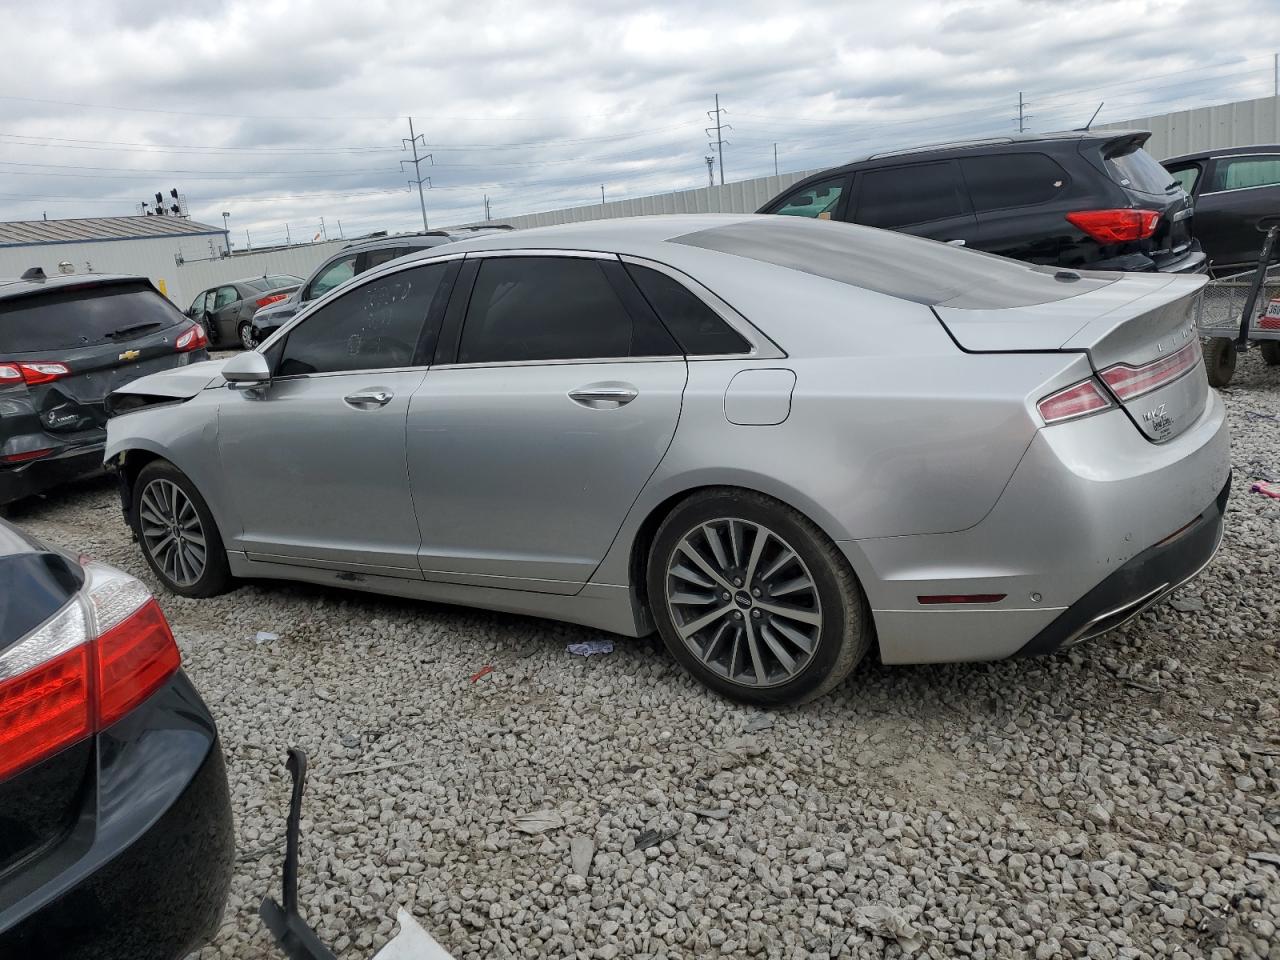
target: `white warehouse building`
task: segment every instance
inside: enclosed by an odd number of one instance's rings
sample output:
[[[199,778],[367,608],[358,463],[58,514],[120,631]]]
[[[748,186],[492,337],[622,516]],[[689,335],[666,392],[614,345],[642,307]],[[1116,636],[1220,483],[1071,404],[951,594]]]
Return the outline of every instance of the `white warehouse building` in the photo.
[[[49,277],[61,273],[119,273],[146,276],[164,293],[175,295],[174,283],[181,264],[188,260],[218,260],[227,254],[227,237],[222,229],[182,217],[154,216],[124,216],[95,218],[0,222],[0,277],[13,279],[32,267],[41,267]]]

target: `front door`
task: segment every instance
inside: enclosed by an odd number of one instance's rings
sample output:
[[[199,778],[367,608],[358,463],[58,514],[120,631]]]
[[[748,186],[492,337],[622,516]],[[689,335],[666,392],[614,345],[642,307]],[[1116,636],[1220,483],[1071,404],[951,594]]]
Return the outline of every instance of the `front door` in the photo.
[[[360,283],[304,319],[271,351],[275,378],[267,388],[227,392],[219,410],[219,451],[242,527],[230,546],[252,557],[420,579],[417,555],[420,540],[407,476],[405,426],[410,399],[425,377],[425,358],[435,349],[428,317],[434,295],[441,291],[448,264],[440,263],[402,270]]]
[[[463,271],[461,285],[475,275],[454,362],[432,367],[410,405],[408,432],[409,470],[422,538],[420,562],[426,579],[557,593],[576,593],[603,559],[631,506],[667,450],[676,428],[688,370],[682,353],[657,320],[627,311],[616,284],[630,282],[617,259],[559,255],[486,257]]]

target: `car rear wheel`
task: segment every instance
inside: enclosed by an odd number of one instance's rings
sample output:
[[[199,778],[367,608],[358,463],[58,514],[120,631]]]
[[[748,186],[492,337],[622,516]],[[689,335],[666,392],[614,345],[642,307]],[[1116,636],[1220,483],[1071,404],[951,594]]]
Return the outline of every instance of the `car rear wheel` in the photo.
[[[239,325],[238,331],[241,344],[246,350],[250,350],[255,349],[258,345],[258,339],[254,335],[252,323],[245,321]]]
[[[1236,352],[1235,343],[1228,338],[1216,337],[1208,341],[1203,350],[1205,364],[1209,384],[1215,388],[1226,387],[1231,381],[1236,367]]]
[[[132,513],[136,535],[148,564],[167,589],[180,595],[199,598],[213,596],[226,591],[232,582],[228,562],[221,538],[205,500],[187,477],[168,461],[156,460],[144,467],[133,485]]]
[[[1260,344],[1260,351],[1263,361],[1270,366],[1280,366],[1280,341],[1265,341]]]
[[[647,588],[653,614],[668,650],[689,672],[711,688],[733,699],[763,705],[801,702],[826,694],[848,675],[870,648],[873,632],[866,604],[854,573],[832,542],[807,518],[775,500],[749,491],[718,489],[695,494],[677,506],[659,527],[648,559]]]

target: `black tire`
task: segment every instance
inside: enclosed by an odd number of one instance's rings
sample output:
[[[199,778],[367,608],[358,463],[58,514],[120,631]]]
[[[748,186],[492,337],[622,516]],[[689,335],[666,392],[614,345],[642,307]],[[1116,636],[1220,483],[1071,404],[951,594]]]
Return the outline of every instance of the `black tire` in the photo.
[[[147,464],[139,473],[132,486],[132,514],[134,530],[146,561],[166,589],[183,596],[195,598],[207,598],[226,592],[233,584],[224,545],[216,524],[205,500],[189,478],[168,461],[156,460]],[[152,553],[150,530],[155,528],[144,520],[143,509],[144,496],[155,484],[157,491],[164,490],[163,484],[173,484],[183,493],[198,517],[200,532],[204,539],[204,561],[201,573],[191,582],[179,582]]]
[[[245,350],[251,350],[256,348],[259,341],[253,336],[253,326],[251,322],[247,321],[242,321],[238,328],[238,333],[240,344]]]
[[[660,633],[671,655],[691,674],[716,692],[735,700],[765,706],[804,702],[824,695],[845,679],[871,648],[874,631],[865,597],[847,560],[824,533],[806,517],[782,503],[757,493],[731,488],[715,488],[694,494],[676,506],[658,528],[647,561],[646,579],[649,604]],[[686,536],[698,536],[702,525],[733,520],[754,527],[756,537],[761,526],[768,529],[776,546],[786,545],[798,556],[821,604],[814,617],[821,621],[807,661],[799,664],[791,675],[764,686],[731,680],[736,653],[729,653],[729,666],[719,663],[715,670],[681,638],[667,588],[668,582],[681,583],[668,569]],[[768,611],[757,611],[753,601],[744,586],[724,608],[740,624],[762,612],[765,627],[778,623]],[[752,604],[740,611],[732,604]],[[741,553],[750,552],[744,539]],[[710,642],[702,650],[712,650]],[[713,597],[719,588],[711,587]]]
[[[1280,341],[1263,341],[1260,345],[1260,353],[1264,363],[1270,366],[1280,366]]]
[[[1216,337],[1210,339],[1204,347],[1203,352],[1208,381],[1211,386],[1219,388],[1229,385],[1234,375],[1236,364],[1236,352],[1235,343],[1227,338]]]

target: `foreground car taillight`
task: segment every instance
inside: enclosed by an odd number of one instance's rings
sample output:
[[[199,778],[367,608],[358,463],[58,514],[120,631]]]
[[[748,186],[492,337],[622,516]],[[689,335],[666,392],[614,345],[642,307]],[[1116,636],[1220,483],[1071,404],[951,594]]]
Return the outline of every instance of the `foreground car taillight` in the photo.
[[[1133,399],[1155,390],[1180,377],[1198,364],[1202,356],[1199,339],[1193,338],[1188,344],[1173,354],[1136,367],[1123,363],[1114,365],[1101,371],[1100,376],[1121,401]]]
[[[1047,425],[1058,423],[1092,414],[1111,407],[1112,403],[1096,380],[1090,378],[1044,397],[1038,402],[1037,409]]]
[[[260,298],[255,301],[256,307],[260,309],[269,305],[287,298],[288,293],[276,293],[274,294],[269,294]]]
[[[1133,241],[1150,238],[1154,234],[1160,218],[1160,212],[1151,210],[1123,208],[1069,212],[1065,216],[1068,221],[1101,244],[1110,244]]]
[[[175,343],[176,351],[185,352],[207,347],[209,341],[203,327],[199,324],[195,324],[179,337]]]
[[[91,561],[84,564],[85,582],[78,595],[50,620],[0,654],[0,781],[113,724],[163,684],[180,667],[180,655],[162,611],[143,583],[115,569]]]
[[[14,384],[20,381],[28,385],[35,385],[54,381],[69,375],[71,371],[67,365],[62,363],[37,361],[0,364],[0,386]]]

